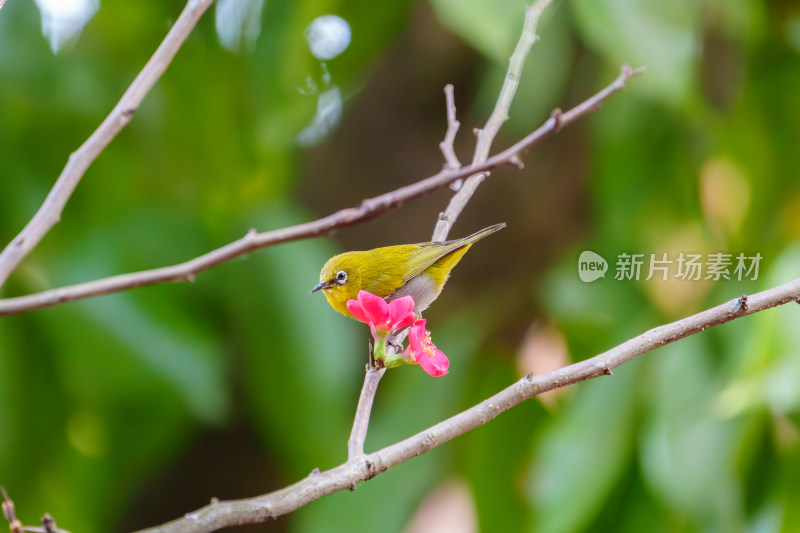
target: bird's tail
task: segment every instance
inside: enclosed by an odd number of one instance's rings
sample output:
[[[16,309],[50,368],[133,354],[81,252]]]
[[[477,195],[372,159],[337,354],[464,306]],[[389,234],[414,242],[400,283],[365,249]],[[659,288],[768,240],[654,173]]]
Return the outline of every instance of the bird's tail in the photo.
[[[473,234],[463,238],[452,241],[449,241],[444,244],[453,244],[457,243],[462,244],[471,244],[481,239],[506,227],[506,223],[499,223],[483,229]]]

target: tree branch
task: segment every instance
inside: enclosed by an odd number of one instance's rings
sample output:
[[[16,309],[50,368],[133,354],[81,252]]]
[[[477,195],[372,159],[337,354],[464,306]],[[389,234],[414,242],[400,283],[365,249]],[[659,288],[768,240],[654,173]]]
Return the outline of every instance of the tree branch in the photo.
[[[475,165],[486,161],[494,138],[502,125],[508,117],[508,111],[519,83],[522,70],[529,51],[536,38],[536,25],[542,13],[551,0],[537,0],[534,5],[526,7],[524,24],[519,41],[510,59],[508,71],[493,111],[483,130],[476,131],[478,138],[472,164]],[[363,453],[363,446],[368,428],[370,411],[380,376],[375,380],[370,378],[369,367],[357,410],[356,418],[349,443],[348,461]],[[449,183],[452,189],[459,191],[451,200],[446,213],[441,214],[435,226],[432,240],[444,241],[451,225],[468,202],[475,190],[486,174],[480,173],[471,176],[467,181],[467,187],[462,188],[462,179]],[[462,166],[455,153],[453,144],[461,123],[457,120],[453,85],[447,84],[444,90],[446,101],[447,130],[444,139],[439,146],[445,160],[445,169],[456,170]],[[512,156],[510,162],[515,164],[519,160],[518,156]],[[401,332],[400,343],[408,330]]]
[[[348,461],[352,460],[364,454],[364,444],[366,439],[372,406],[379,382],[386,371],[385,367],[377,369],[368,365],[364,382],[359,400],[353,425],[348,443]]]
[[[286,488],[257,497],[233,501],[216,502],[169,523],[145,530],[139,533],[194,533],[209,532],[229,526],[263,522],[293,511],[322,496],[345,489],[351,489],[360,482],[368,480],[394,466],[434,448],[491,420],[503,412],[539,394],[605,375],[611,375],[613,369],[644,353],[720,324],[793,301],[800,301],[800,277],[783,285],[748,296],[743,296],[675,322],[657,327],[592,358],[537,376],[529,375],[475,406],[402,441],[367,455],[351,457],[346,463],[325,472],[314,472],[302,480]]]
[[[107,117],[84,143],[70,155],[67,163],[42,205],[25,227],[5,248],[0,255],[0,288],[19,264],[38,244],[51,228],[59,221],[64,207],[89,166],[121,130],[126,126],[146,95],[162,75],[197,22],[213,0],[189,0],[175,23],[156,51]]]
[[[584,116],[599,109],[601,103],[623,88],[627,80],[641,73],[642,69],[635,70],[625,64],[620,75],[609,85],[585,101],[564,113],[556,112],[537,129],[510,147],[480,163],[453,170],[444,169],[435,175],[390,192],[365,200],[357,207],[343,209],[317,220],[276,230],[260,233],[252,230],[243,237],[224,246],[185,262],[165,267],[114,276],[19,297],[0,299],[0,316],[9,315],[57,305],[67,302],[159,283],[179,281],[192,281],[195,275],[222,263],[258,249],[285,242],[320,236],[339,228],[353,225],[375,217],[401,205],[447,185],[456,180],[505,165],[517,163],[521,154],[567,125]]]
[[[508,112],[518,86],[524,64],[530,49],[537,38],[536,33],[538,22],[545,8],[550,4],[551,0],[539,0],[534,4],[526,7],[525,18],[521,35],[516,47],[509,61],[509,65],[505,79],[493,111],[483,129],[476,130],[477,141],[472,163],[474,167],[487,160],[493,141],[501,126],[508,118]],[[486,176],[487,172],[479,172],[470,176],[464,183],[454,182],[456,193],[451,199],[445,211],[440,214],[432,236],[432,241],[446,241],[449,230]],[[521,168],[518,153],[507,162]]]

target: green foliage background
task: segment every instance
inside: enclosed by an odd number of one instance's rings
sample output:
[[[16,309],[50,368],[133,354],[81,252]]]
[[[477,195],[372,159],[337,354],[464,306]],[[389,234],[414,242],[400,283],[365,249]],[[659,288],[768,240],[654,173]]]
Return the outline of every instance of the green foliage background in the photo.
[[[452,358],[451,374],[434,380],[415,368],[392,370],[381,383],[367,446],[374,451],[480,401],[538,365],[587,358],[650,328],[720,302],[796,278],[800,261],[800,98],[800,4],[749,0],[564,0],[549,7],[498,146],[503,148],[541,123],[553,107],[574,105],[613,79],[624,62],[649,69],[594,115],[534,149],[523,171],[501,170],[483,185],[450,235],[461,236],[503,219],[510,227],[473,248],[427,316],[436,342]],[[366,328],[332,313],[320,296],[308,297],[323,261],[338,251],[426,240],[450,193],[444,190],[335,236],[268,248],[201,274],[193,284],[154,286],[0,319],[0,478],[27,524],[49,511],[62,527],[77,533],[130,530],[172,519],[210,500],[258,495],[342,462],[365,359]],[[520,29],[524,1],[339,2],[322,0],[266,1],[253,48],[233,54],[220,46],[209,11],[130,123],[90,168],[57,225],[1,291],[7,297],[186,260],[241,236],[251,227],[266,230],[306,221],[432,174],[442,166],[437,146],[445,130],[442,85],[454,82],[462,127],[457,149],[466,162],[473,140],[469,132],[488,116]],[[582,532],[611,531],[693,532],[800,531],[800,307],[789,305],[696,335],[625,365],[611,377],[577,385],[555,397],[519,406],[490,424],[360,485],[356,492],[334,494],[254,531],[406,531],[424,497],[455,479],[470,497],[479,531]],[[6,244],[35,212],[69,156],[104,118],[178,15],[182,2],[104,2],[79,37],[54,56],[42,33],[34,2],[10,0],[0,13],[0,241]],[[612,261],[621,252],[759,252],[764,258],[758,280],[667,283],[613,280],[581,283],[574,268],[581,250],[592,250]],[[315,114],[316,96],[307,81],[324,86],[324,69],[310,54],[302,31],[316,16],[337,13],[351,24],[354,39],[345,53],[325,65],[344,98],[342,121],[317,147],[300,148],[294,140]],[[520,356],[533,345],[535,358]]]

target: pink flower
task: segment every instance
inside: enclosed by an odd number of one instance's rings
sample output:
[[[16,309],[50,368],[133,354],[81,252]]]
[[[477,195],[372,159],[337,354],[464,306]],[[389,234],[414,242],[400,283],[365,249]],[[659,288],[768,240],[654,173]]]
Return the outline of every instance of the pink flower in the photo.
[[[387,303],[384,299],[366,291],[359,291],[357,300],[347,300],[347,309],[356,319],[369,325],[374,337],[376,332],[383,334],[412,325],[416,317],[413,311],[414,303],[412,296],[402,297]]]
[[[416,363],[420,365],[425,372],[434,377],[439,377],[448,373],[449,361],[445,354],[437,348],[431,341],[430,332],[425,328],[426,320],[422,319],[415,322],[411,328],[409,336],[409,351],[413,356]]]

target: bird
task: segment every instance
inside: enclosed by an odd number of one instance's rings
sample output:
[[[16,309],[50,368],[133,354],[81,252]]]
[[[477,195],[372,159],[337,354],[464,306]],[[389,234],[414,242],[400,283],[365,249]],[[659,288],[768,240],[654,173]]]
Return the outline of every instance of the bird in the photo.
[[[413,312],[419,316],[440,294],[453,269],[475,242],[505,227],[506,223],[497,223],[464,238],[442,242],[433,242],[388,246],[365,251],[350,251],[331,257],[322,268],[318,284],[311,290],[311,294],[321,290],[332,308],[347,317],[354,318],[347,310],[347,301],[357,298],[359,291],[366,291],[381,297],[388,301],[410,295],[414,301]]]

